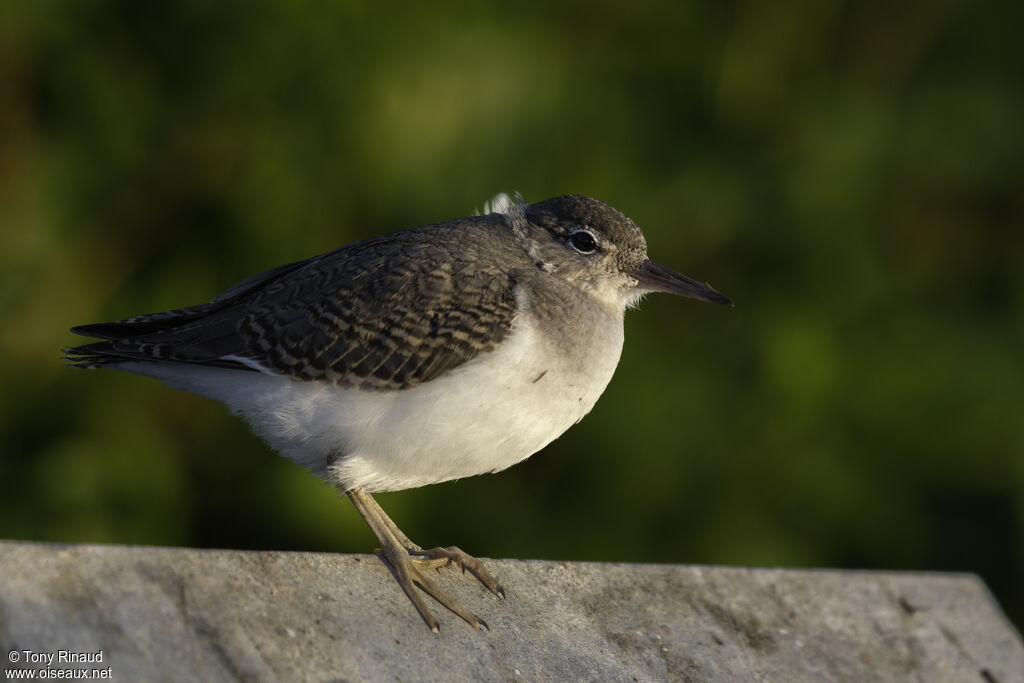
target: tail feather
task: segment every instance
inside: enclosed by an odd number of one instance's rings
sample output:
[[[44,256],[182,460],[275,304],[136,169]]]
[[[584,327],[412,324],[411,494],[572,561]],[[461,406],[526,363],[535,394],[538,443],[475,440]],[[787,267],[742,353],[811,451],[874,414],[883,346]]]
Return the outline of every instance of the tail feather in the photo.
[[[238,337],[230,310],[238,301],[276,279],[324,256],[322,255],[276,267],[238,282],[207,303],[163,312],[141,315],[114,321],[76,326],[71,328],[72,333],[105,340],[63,349],[63,359],[70,367],[89,368],[109,366],[132,360],[199,364],[253,370],[257,367],[255,361],[224,360],[224,356],[245,359],[244,344]]]
[[[97,349],[93,349],[94,344],[89,344],[71,347],[64,347],[62,350],[62,359],[68,367],[80,369],[93,369],[113,364],[124,359],[119,357],[105,354]]]
[[[111,367],[129,361],[197,364],[254,370],[242,360],[246,358],[245,343],[238,334],[235,320],[229,313],[197,314],[191,309],[183,315],[169,316],[159,319],[149,317],[78,326],[71,328],[71,332],[104,340],[63,348],[63,359],[70,367],[81,368]]]
[[[131,347],[123,343],[117,344],[111,341],[100,341],[77,346],[64,347],[62,358],[69,367],[89,369],[115,365],[122,362],[137,360],[157,361],[170,360],[160,358],[151,353],[144,344],[138,343]]]
[[[210,302],[191,307],[172,310],[158,313],[141,315],[114,321],[74,326],[69,330],[76,334],[110,340],[131,338],[163,332],[197,320],[212,313],[223,306],[220,302],[216,303]]]
[[[233,358],[206,358],[199,360],[168,357],[159,357],[141,348],[135,349],[119,348],[110,342],[103,341],[72,347],[63,347],[62,352],[62,359],[68,367],[79,369],[94,369],[106,367],[114,367],[127,362],[145,362],[165,364],[199,365],[249,371],[257,371],[261,367],[254,361],[246,362],[239,356]]]

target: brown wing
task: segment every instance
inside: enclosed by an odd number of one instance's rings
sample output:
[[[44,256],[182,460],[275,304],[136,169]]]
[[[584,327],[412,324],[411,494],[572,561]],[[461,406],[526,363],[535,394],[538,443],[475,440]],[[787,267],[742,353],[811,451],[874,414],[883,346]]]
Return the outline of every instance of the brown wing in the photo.
[[[187,309],[74,328],[73,332],[107,339],[67,350],[69,361],[78,366],[96,366],[132,360],[191,363],[270,372],[297,378],[380,389],[406,388],[433,378],[483,352],[492,350],[509,332],[516,311],[515,287],[507,259],[518,251],[505,249],[504,260],[480,243],[480,238],[505,238],[506,229],[487,216],[410,230],[349,245],[309,260],[277,268],[237,284],[209,303]]]

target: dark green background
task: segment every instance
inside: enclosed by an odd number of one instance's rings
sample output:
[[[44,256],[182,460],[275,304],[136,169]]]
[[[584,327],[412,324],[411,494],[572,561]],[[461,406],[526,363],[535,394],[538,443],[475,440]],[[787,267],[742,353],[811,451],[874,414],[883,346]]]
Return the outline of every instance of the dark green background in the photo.
[[[1019,2],[732,2],[528,3],[426,7],[368,3],[50,2],[5,2],[0,13],[0,440],[0,537],[34,540],[366,552],[375,540],[347,502],[263,445],[219,405],[125,373],[71,371],[58,360],[70,326],[198,303],[249,274],[371,235],[470,214],[498,191],[521,191],[530,201],[576,191],[622,208],[646,230],[652,258],[716,286],[738,302],[734,310],[656,295],[626,317],[627,343],[617,375],[593,413],[545,451],[509,472],[379,497],[398,523],[421,545],[456,544],[483,557],[971,571],[980,573],[1018,624],[1024,623],[1024,83]]]

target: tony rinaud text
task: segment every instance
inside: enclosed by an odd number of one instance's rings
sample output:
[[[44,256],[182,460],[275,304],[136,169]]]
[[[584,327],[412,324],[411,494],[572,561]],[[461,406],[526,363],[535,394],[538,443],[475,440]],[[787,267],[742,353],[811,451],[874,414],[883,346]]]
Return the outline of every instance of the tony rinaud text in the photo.
[[[22,650],[23,658],[23,663],[44,664],[51,666],[56,663],[58,664],[75,663],[103,663],[103,654],[102,650],[93,652],[82,652],[67,650],[58,650],[55,652],[40,652],[29,650]]]

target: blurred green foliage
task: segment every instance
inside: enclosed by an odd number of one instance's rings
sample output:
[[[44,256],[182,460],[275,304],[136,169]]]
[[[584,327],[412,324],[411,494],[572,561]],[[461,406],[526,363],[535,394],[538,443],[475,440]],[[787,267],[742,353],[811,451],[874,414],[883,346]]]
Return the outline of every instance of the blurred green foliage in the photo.
[[[385,508],[419,544],[457,544],[481,556],[971,571],[981,573],[1019,626],[1024,620],[1024,93],[1020,3],[838,1],[562,3],[415,5],[356,2],[34,2],[4,2],[0,14],[0,536],[21,539],[366,552],[375,541],[347,502],[266,447],[218,405],[125,373],[69,371],[57,358],[72,326],[201,302],[249,274],[371,235],[472,213],[497,191],[519,190],[531,201],[572,191],[598,197],[629,213],[646,230],[652,258],[718,286],[738,303],[735,311],[659,296],[627,316],[627,343],[619,371],[594,413],[541,454],[504,473],[380,497]]]

